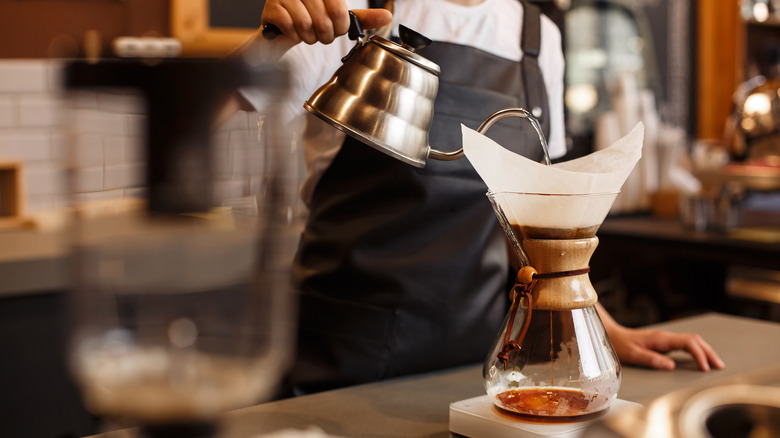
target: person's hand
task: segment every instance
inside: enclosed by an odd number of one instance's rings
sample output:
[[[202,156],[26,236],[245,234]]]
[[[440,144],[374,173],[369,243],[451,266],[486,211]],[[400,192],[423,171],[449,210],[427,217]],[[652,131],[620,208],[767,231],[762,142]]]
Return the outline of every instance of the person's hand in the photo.
[[[683,350],[688,352],[694,359],[702,371],[708,371],[712,368],[722,369],[725,365],[713,348],[698,334],[686,333],[674,333],[660,330],[642,329],[633,329],[618,325],[613,327],[608,332],[614,348],[622,363],[640,365],[665,370],[671,370],[675,368],[675,360],[663,354],[675,350]]]
[[[347,6],[345,0],[268,0],[265,4],[261,18],[262,25],[272,24],[278,27],[284,37],[292,44],[303,42],[310,44],[320,42],[326,44],[333,42],[336,37],[347,33],[350,23]],[[392,15],[387,9],[372,9],[353,10],[364,29],[373,29],[386,25],[392,21]]]
[[[658,369],[671,370],[675,368],[675,361],[664,354],[671,351],[680,350],[686,351],[691,354],[701,370],[708,371],[712,368],[720,369],[726,366],[712,347],[697,334],[685,333],[674,333],[666,331],[649,329],[631,329],[620,324],[597,302],[596,308],[618,357],[622,363],[646,366]]]

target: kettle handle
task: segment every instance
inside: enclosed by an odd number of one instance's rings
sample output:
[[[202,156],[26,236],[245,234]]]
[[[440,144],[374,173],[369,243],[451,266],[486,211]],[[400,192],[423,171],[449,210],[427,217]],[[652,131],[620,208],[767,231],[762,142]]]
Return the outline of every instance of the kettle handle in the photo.
[[[507,117],[520,117],[528,119],[537,133],[544,153],[545,163],[548,167],[551,163],[548,150],[548,146],[540,125],[538,121],[531,113],[524,109],[519,108],[508,108],[497,111],[491,115],[481,123],[477,130],[480,134],[484,134],[495,122]],[[439,160],[446,161],[451,161],[459,158],[464,155],[462,147],[457,150],[450,152],[444,152],[431,148],[429,152],[429,157]]]
[[[348,31],[348,36],[350,40],[357,40],[365,36],[364,32],[356,14],[349,10],[350,25]],[[272,40],[278,36],[282,35],[281,31],[276,25],[269,23],[263,26],[261,31],[264,39],[268,40]]]

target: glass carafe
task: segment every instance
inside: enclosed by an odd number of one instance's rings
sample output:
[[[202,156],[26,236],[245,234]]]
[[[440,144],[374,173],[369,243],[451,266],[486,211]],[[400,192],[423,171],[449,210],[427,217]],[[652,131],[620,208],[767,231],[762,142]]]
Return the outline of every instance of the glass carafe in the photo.
[[[284,99],[286,74],[274,66],[252,66],[237,60],[192,60],[75,62],[67,68],[68,125],[74,160],[70,164],[72,187],[73,328],[69,361],[87,409],[109,422],[141,426],[143,437],[201,437],[214,435],[219,413],[271,398],[292,358],[294,313],[289,272],[299,230],[295,221],[297,201],[296,155],[283,139],[278,119]],[[92,169],[77,160],[85,147],[98,143],[107,157],[122,154],[138,158],[130,164],[100,169],[107,179],[126,167],[136,172],[111,191],[85,192],[83,182]],[[267,98],[264,106],[225,114],[222,110],[239,87],[253,88]],[[124,128],[131,123],[136,127],[129,132]]]
[[[616,399],[621,380],[621,366],[596,310],[597,295],[589,279],[588,263],[597,245],[596,231],[606,215],[617,194],[560,195],[517,193],[488,193],[489,197],[504,229],[525,266],[518,272],[516,284],[511,292],[512,306],[485,362],[483,372],[486,391],[495,405],[504,410],[525,415],[549,417],[569,417],[597,413],[607,408]]]

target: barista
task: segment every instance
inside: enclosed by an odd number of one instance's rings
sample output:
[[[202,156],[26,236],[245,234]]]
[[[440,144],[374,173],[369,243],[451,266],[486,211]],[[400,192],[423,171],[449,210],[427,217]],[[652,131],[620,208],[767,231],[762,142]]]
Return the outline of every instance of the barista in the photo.
[[[508,306],[506,278],[512,278],[503,234],[485,195],[487,188],[466,158],[448,162],[430,161],[420,170],[360,143],[303,111],[302,102],[333,73],[354,43],[342,36],[350,26],[346,10],[354,10],[366,30],[388,25],[394,37],[400,22],[435,41],[418,53],[442,67],[429,142],[444,151],[460,148],[460,123],[474,128],[498,108],[519,107],[534,109],[548,140],[552,158],[565,154],[563,112],[563,61],[560,30],[530,2],[512,0],[396,0],[392,2],[357,0],[267,0],[261,22],[276,24],[283,34],[272,43],[289,50],[283,58],[293,69],[293,91],[289,119],[304,118],[303,145],[309,173],[301,191],[310,211],[295,261],[294,274],[301,292],[298,358],[289,378],[299,394],[481,361],[497,333]],[[697,335],[635,330],[623,327],[598,308],[618,354],[623,361],[670,370],[675,362],[659,353],[683,348],[692,354],[702,370],[724,366],[714,351]],[[487,135],[518,153],[539,161],[543,156],[536,133],[526,121],[513,119],[516,123],[496,124]],[[364,10],[369,6],[393,9],[393,16],[385,9]]]

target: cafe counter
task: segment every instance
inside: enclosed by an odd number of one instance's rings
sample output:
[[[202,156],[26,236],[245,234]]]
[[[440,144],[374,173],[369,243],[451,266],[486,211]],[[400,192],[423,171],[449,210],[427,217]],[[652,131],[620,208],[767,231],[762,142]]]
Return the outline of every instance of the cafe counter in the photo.
[[[342,437],[449,437],[449,408],[451,403],[483,395],[481,364],[474,365],[434,373],[394,379],[257,405],[229,412],[222,417],[222,432],[219,438],[256,438],[272,432],[284,430],[304,430],[314,427],[328,435]],[[776,341],[780,338],[780,324],[714,313],[710,313],[650,326],[676,332],[692,332],[701,334],[719,353],[727,365],[725,369],[701,372],[690,357],[682,353],[671,353],[678,363],[675,371],[662,371],[630,366],[624,367],[622,386],[618,397],[624,400],[645,404],[658,397],[685,387],[715,385],[762,374],[767,369],[780,367],[780,350]],[[102,434],[99,438],[122,438],[135,436],[134,432],[125,430]]]

